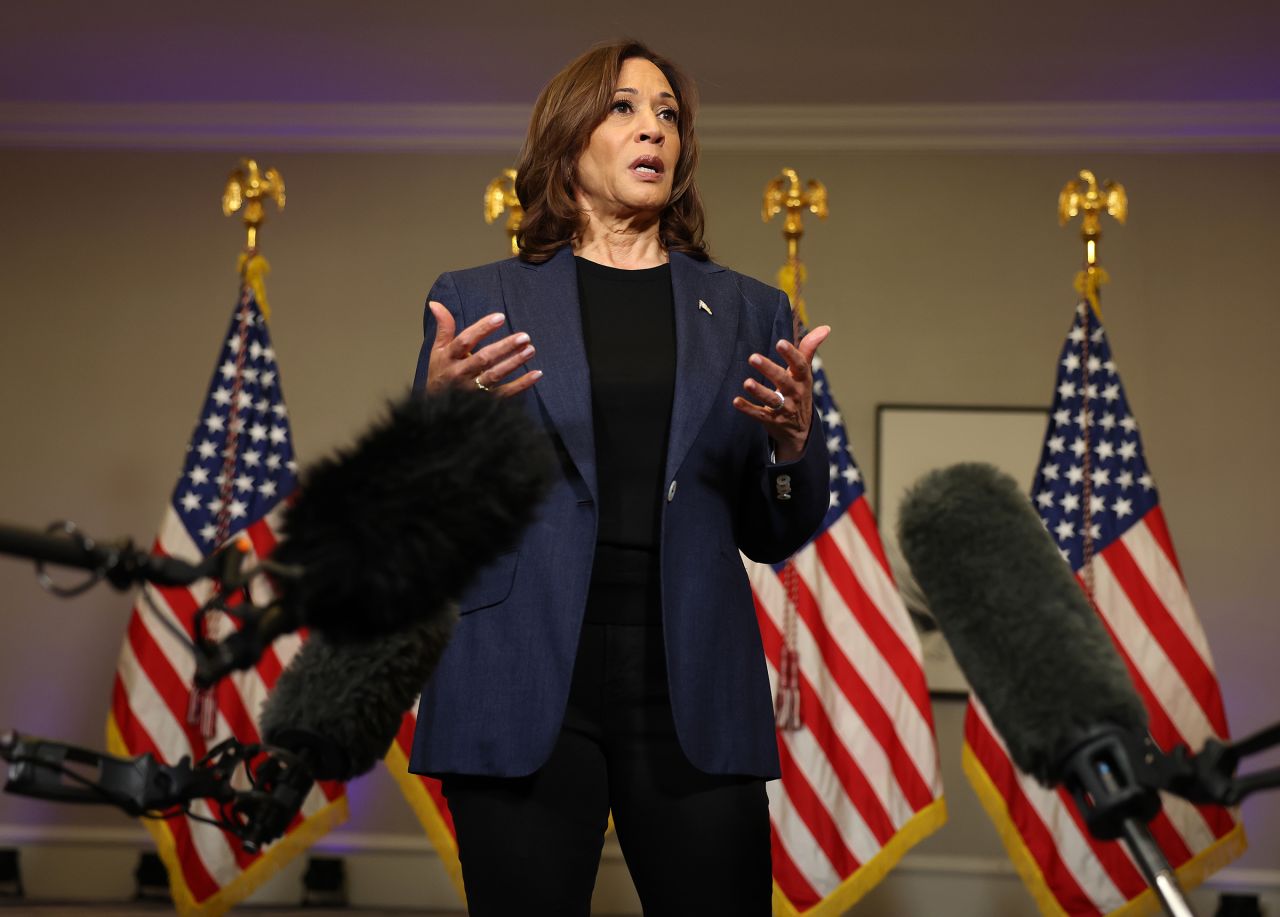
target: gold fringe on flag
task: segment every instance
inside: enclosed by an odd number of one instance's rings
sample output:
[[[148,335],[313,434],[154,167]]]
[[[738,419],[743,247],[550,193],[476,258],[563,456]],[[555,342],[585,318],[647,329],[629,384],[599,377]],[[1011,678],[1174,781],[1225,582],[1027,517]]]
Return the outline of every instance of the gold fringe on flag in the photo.
[[[938,830],[947,820],[945,797],[938,797],[904,824],[875,856],[863,864],[839,886],[825,896],[817,905],[802,912],[796,909],[775,881],[773,897],[773,913],[779,917],[841,917],[878,884],[900,861],[905,854],[918,843]]]

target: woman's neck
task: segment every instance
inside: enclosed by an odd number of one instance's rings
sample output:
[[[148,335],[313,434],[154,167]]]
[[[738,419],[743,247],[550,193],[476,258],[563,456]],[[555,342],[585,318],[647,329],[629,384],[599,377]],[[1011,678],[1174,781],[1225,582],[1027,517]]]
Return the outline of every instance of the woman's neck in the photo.
[[[640,269],[659,266],[668,262],[668,255],[661,243],[658,231],[658,221],[654,215],[637,218],[604,219],[587,210],[585,224],[573,244],[574,254],[600,264],[623,269]]]

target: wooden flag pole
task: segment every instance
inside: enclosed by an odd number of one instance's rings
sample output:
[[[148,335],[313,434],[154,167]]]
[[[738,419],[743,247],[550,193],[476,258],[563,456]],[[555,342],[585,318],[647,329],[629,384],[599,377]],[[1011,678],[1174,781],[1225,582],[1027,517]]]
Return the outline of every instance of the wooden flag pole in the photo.
[[[1092,498],[1092,413],[1089,408],[1090,375],[1092,371],[1090,352],[1092,342],[1091,319],[1100,319],[1099,287],[1109,281],[1109,276],[1099,263],[1098,250],[1101,237],[1101,216],[1105,211],[1123,224],[1127,218],[1128,204],[1124,186],[1107,179],[1100,187],[1093,171],[1085,169],[1063,187],[1058,196],[1058,217],[1060,225],[1065,226],[1071,218],[1081,214],[1081,238],[1085,247],[1084,267],[1076,274],[1074,285],[1076,290],[1089,304],[1082,317],[1085,334],[1081,346],[1083,388],[1080,424],[1084,449],[1081,458],[1083,473],[1082,539],[1083,561],[1081,570],[1083,586],[1091,602],[1094,598]]]
[[[791,298],[795,339],[800,339],[800,329],[808,325],[803,296],[805,269],[799,257],[799,242],[803,234],[803,211],[807,209],[823,220],[828,216],[826,187],[820,182],[811,179],[803,188],[797,171],[785,167],[779,175],[765,186],[761,218],[765,222],[785,210],[783,235],[787,248],[787,261],[777,274],[778,285]],[[783,645],[780,663],[777,696],[775,700],[775,719],[778,729],[795,732],[803,727],[801,703],[796,609],[798,596],[797,575],[793,561],[789,560],[780,575],[787,595],[783,621]]]
[[[1059,194],[1058,207],[1059,224],[1064,225],[1077,214],[1082,216],[1081,237],[1085,247],[1084,266],[1075,277],[1075,287],[1088,303],[1088,308],[1081,308],[1084,334],[1081,342],[1082,380],[1083,388],[1081,392],[1082,470],[1083,563],[1081,572],[1085,590],[1092,602],[1094,598],[1092,559],[1093,553],[1091,442],[1092,412],[1089,406],[1092,388],[1090,347],[1094,342],[1094,332],[1090,330],[1091,319],[1099,317],[1099,287],[1110,279],[1099,263],[1098,250],[1101,234],[1101,216],[1104,211],[1124,225],[1128,211],[1127,195],[1121,184],[1107,180],[1100,185],[1092,171],[1080,170],[1077,179],[1070,179]],[[1122,838],[1164,911],[1170,917],[1194,917],[1171,866],[1143,820],[1131,817],[1124,820]],[[1097,776],[1108,789],[1120,792],[1123,788],[1110,768],[1100,764]]]

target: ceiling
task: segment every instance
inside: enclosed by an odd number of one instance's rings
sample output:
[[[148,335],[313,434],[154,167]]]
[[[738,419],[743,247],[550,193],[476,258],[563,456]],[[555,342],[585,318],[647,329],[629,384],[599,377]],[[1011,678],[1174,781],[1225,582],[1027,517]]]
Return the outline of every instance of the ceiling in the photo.
[[[828,3],[745,0],[723,4],[658,0],[636,5],[604,2],[521,3],[301,0],[235,3],[75,0],[7,2],[0,11],[0,102],[125,103],[194,102],[528,104],[553,72],[586,47],[605,38],[632,34],[678,61],[694,76],[706,104],[825,105],[1230,101],[1280,100],[1280,1],[1224,0],[1216,4],[1183,0],[1120,0],[1094,4],[1039,0],[956,0]]]

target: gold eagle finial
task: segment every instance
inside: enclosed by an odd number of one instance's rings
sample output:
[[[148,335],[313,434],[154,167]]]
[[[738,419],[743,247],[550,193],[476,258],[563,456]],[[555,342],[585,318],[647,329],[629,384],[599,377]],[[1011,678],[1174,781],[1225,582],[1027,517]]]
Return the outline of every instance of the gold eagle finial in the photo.
[[[504,211],[508,214],[505,227],[510,239],[511,253],[515,256],[519,251],[516,237],[524,215],[524,211],[515,189],[516,170],[508,168],[489,182],[484,191],[484,216],[487,224],[492,224]]]
[[[1081,216],[1081,237],[1085,247],[1085,261],[1083,269],[1075,276],[1075,288],[1088,300],[1095,312],[1099,309],[1098,287],[1110,279],[1099,263],[1098,246],[1101,236],[1101,215],[1105,212],[1122,224],[1126,222],[1128,211],[1127,195],[1123,186],[1108,179],[1100,184],[1092,171],[1085,169],[1078,172],[1078,178],[1068,181],[1060,192],[1058,199],[1058,217],[1061,227],[1077,215]]]
[[[1065,225],[1072,218],[1083,212],[1082,231],[1096,236],[1100,235],[1100,214],[1105,211],[1123,225],[1126,221],[1128,208],[1127,196],[1123,186],[1109,180],[1104,181],[1100,186],[1093,172],[1089,170],[1080,170],[1078,177],[1067,182],[1059,195],[1058,213],[1060,225]]]
[[[827,190],[822,181],[810,180],[805,187],[794,169],[785,167],[779,175],[765,185],[761,219],[766,222],[785,210],[783,234],[787,244],[787,263],[778,271],[777,278],[780,287],[791,299],[794,310],[802,323],[807,325],[802,288],[807,274],[798,254],[799,241],[803,233],[803,211],[807,210],[824,220],[828,217]]]
[[[243,208],[243,217],[247,232],[247,251],[257,250],[257,233],[266,216],[264,201],[273,199],[279,211],[285,207],[285,185],[281,174],[273,167],[261,172],[255,159],[245,157],[237,169],[229,175],[222,195],[222,208],[224,215],[229,216]]]
[[[802,212],[807,209],[823,220],[828,217],[827,190],[821,182],[811,179],[804,188],[795,169],[784,168],[778,176],[765,186],[762,214],[762,218],[765,223],[785,209],[783,233],[788,242],[788,258],[793,260],[797,256],[799,238],[803,235]]]

